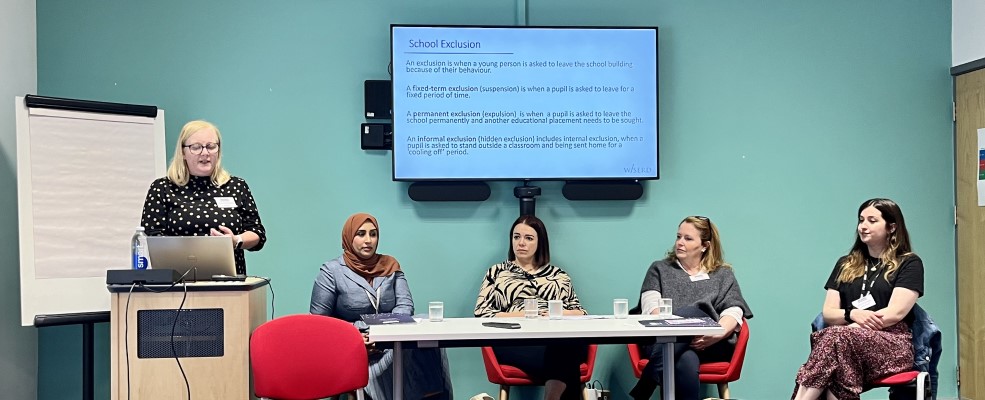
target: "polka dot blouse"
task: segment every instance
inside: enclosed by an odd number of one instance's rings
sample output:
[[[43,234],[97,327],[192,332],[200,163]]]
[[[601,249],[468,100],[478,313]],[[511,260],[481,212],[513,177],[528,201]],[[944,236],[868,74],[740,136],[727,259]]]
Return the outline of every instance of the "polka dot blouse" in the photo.
[[[245,180],[234,176],[224,185],[218,187],[211,183],[210,177],[191,176],[187,185],[181,187],[172,182],[166,177],[155,180],[150,186],[144,204],[141,224],[149,236],[209,236],[211,227],[217,229],[220,225],[230,228],[236,235],[250,230],[259,236],[259,243],[248,250],[256,251],[262,248],[266,240],[265,230],[261,222],[253,197]],[[246,264],[243,250],[235,250],[235,261],[238,274],[246,274]],[[228,201],[229,197],[235,202],[235,207]]]

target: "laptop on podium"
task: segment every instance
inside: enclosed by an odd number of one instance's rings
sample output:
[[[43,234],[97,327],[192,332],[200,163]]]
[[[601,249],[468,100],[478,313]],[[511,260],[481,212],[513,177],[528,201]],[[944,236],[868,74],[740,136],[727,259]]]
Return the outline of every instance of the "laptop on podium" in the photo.
[[[185,281],[206,281],[213,280],[213,276],[236,276],[236,270],[232,242],[229,237],[223,236],[149,236],[147,245],[152,268],[172,269],[185,276]]]

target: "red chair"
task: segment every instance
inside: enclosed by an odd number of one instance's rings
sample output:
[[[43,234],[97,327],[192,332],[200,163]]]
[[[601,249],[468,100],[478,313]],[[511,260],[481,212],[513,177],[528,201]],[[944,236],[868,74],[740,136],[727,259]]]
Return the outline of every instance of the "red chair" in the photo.
[[[734,352],[731,360],[727,362],[713,362],[699,364],[699,382],[707,384],[717,384],[720,398],[730,398],[728,384],[739,379],[744,361],[749,335],[748,322],[743,318]],[[628,344],[627,346],[634,373],[637,378],[641,377],[642,371],[648,363],[648,358],[642,357],[639,345],[635,344]]]
[[[928,372],[924,372],[911,370],[880,379],[864,386],[863,392],[878,387],[889,387],[890,391],[889,400],[900,398],[921,400],[930,399],[936,399],[931,382],[930,376]],[[818,315],[812,323],[812,332],[826,328],[822,313]],[[914,310],[925,315],[926,318],[929,318],[919,305],[914,305]],[[914,389],[914,396],[911,396],[907,391]]]
[[[250,358],[253,375],[255,396],[263,398],[301,400],[326,398],[355,390],[361,396],[361,389],[368,384],[368,360],[366,348],[361,333],[351,324],[335,318],[318,315],[301,314],[281,317],[264,323],[253,332],[250,341]]]
[[[909,371],[890,376],[876,381],[870,385],[866,386],[865,390],[877,387],[906,388],[915,388],[916,400],[934,399],[930,382],[930,377],[928,372],[913,371]],[[895,398],[891,393],[890,399]]]
[[[500,364],[497,359],[491,347],[482,347],[482,354],[488,379],[492,383],[500,385],[500,389],[499,400],[508,400],[509,386],[543,385],[544,382],[535,380],[519,369],[513,366]],[[581,383],[587,383],[591,378],[593,372],[597,349],[597,345],[592,344],[588,348],[588,356],[586,361],[580,365],[581,377]]]

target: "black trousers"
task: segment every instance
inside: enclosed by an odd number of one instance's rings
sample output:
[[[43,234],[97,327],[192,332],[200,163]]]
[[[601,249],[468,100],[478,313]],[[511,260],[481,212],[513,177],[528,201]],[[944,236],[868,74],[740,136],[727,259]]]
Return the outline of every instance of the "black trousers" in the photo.
[[[700,383],[698,377],[699,364],[703,362],[710,362],[729,361],[734,351],[734,345],[728,343],[728,339],[724,339],[700,352],[691,348],[689,343],[674,343],[675,398],[682,400],[696,400],[700,398]],[[649,379],[658,383],[662,382],[664,344],[657,344],[648,349],[644,349],[644,353],[649,352],[649,362],[642,372],[642,379]],[[674,310],[675,314],[684,317],[709,317],[707,314],[695,307],[688,306]]]
[[[587,360],[588,350],[588,345],[551,345],[547,346],[499,346],[492,348],[500,364],[513,366],[523,371],[528,375],[537,380],[558,380],[563,382],[567,385],[561,399],[581,399],[581,391],[580,366]]]

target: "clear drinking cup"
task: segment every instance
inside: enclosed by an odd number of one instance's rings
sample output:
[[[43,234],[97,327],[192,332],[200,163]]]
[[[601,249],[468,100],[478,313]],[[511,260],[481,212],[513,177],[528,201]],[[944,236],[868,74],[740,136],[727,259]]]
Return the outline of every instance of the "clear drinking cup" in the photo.
[[[533,298],[524,299],[524,314],[525,318],[537,318],[539,314],[539,309],[538,300]]]
[[[550,319],[561,319],[563,315],[563,304],[561,300],[548,300],[548,314]]]
[[[443,320],[443,302],[439,301],[429,302],[429,308],[428,306],[429,314],[429,321],[437,322]]]
[[[666,317],[673,315],[673,302],[671,298],[661,298],[659,301],[659,315]]]
[[[623,319],[628,317],[628,299],[613,299],[613,314],[615,318],[619,319]]]

